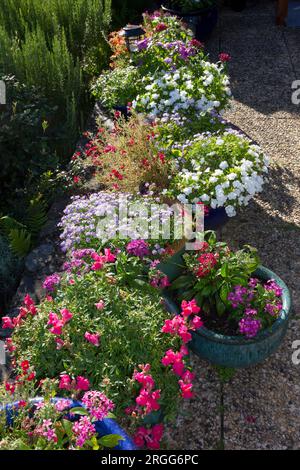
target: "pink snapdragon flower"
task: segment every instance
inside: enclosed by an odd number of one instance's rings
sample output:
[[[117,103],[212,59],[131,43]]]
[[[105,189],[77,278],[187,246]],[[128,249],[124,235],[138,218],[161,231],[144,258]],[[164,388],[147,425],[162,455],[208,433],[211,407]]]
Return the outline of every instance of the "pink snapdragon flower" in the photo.
[[[66,374],[62,374],[60,377],[59,385],[59,389],[63,389],[68,390],[70,391],[72,388],[72,380],[70,376]]]
[[[103,300],[99,300],[99,302],[95,304],[96,308],[101,311],[102,310],[105,308],[105,304]]]
[[[182,311],[181,314],[183,317],[187,317],[194,314],[198,314],[201,310],[201,309],[197,304],[195,299],[194,299],[190,301],[182,301],[181,306]]]
[[[149,429],[143,426],[138,428],[134,436],[134,443],[139,447],[145,447],[152,450],[156,450],[160,449],[160,442],[163,436],[164,428],[163,424],[157,424]]]
[[[99,344],[100,338],[100,334],[96,333],[92,333],[86,332],[84,336],[86,340],[95,346],[97,346],[98,347],[100,343]]]
[[[47,325],[52,327],[49,331],[53,334],[57,336],[58,336],[62,335],[63,329],[63,327],[73,318],[73,314],[67,309],[65,308],[60,310],[61,318],[56,314],[57,313],[51,312],[49,313]]]
[[[76,389],[79,390],[85,391],[89,390],[90,386],[90,383],[88,379],[83,377],[84,376],[78,376],[76,379]]]

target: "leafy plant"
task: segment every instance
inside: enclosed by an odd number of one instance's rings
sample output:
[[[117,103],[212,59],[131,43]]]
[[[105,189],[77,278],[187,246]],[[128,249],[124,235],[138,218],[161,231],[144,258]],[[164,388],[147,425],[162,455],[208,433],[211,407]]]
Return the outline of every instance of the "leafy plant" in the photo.
[[[139,262],[139,280],[136,284],[130,280],[127,273],[130,269],[130,258],[121,256],[114,264],[106,264],[102,270],[96,270],[89,261],[89,270],[84,269],[80,275],[63,276],[60,285],[56,286],[53,303],[46,300],[38,307],[38,314],[28,316],[25,322],[16,327],[13,337],[13,341],[17,348],[14,354],[18,362],[24,359],[29,360],[36,371],[38,378],[48,377],[57,378],[61,374],[66,373],[71,376],[88,376],[92,387],[102,391],[116,403],[116,415],[121,416],[127,406],[132,405],[135,387],[132,377],[135,369],[141,364],[151,364],[151,369],[157,388],[161,390],[161,405],[167,418],[175,412],[178,393],[178,378],[164,367],[161,361],[165,351],[177,344],[177,339],[162,334],[161,329],[168,314],[162,306],[159,291],[149,286],[147,278],[143,277],[144,263]],[[54,312],[58,315],[57,320],[63,314],[65,319],[64,326],[59,331],[59,324],[55,322]]]
[[[0,218],[0,230],[8,239],[12,250],[14,254],[22,258],[27,254],[43,226],[47,220],[47,206],[43,199],[42,200],[40,195],[30,200],[20,222],[11,216],[4,216]]]
[[[176,149],[172,151],[173,157],[177,158],[180,169],[171,182],[169,195],[175,197],[182,203],[194,203],[200,201],[214,209],[218,207],[225,207],[226,212],[229,217],[235,216],[237,208],[247,205],[254,195],[262,190],[265,175],[268,171],[268,159],[259,146],[254,144],[243,134],[232,129],[211,134],[205,133],[199,135],[182,147],[183,151]]]
[[[127,192],[133,194],[137,193],[159,195],[169,185],[169,176],[172,172],[171,165],[159,148],[156,144],[157,134],[153,125],[145,122],[143,118],[134,114],[129,120],[124,119],[120,112],[116,112],[116,119],[114,127],[109,130],[105,128],[99,128],[97,134],[91,137],[84,152],[72,161],[72,173],[80,178],[80,182],[84,183],[82,168],[92,168],[93,177],[106,190]]]
[[[10,246],[14,254],[21,258],[25,257],[28,253],[30,249],[31,245],[31,234],[25,229],[12,229],[9,233],[9,240]]]
[[[55,169],[58,161],[51,144],[54,130],[52,125],[56,112],[56,108],[49,105],[44,97],[33,87],[25,86],[11,76],[2,78],[6,85],[7,103],[4,109],[0,111],[0,153],[2,157],[0,176],[2,182],[1,191],[2,197],[0,203],[0,209],[7,211],[15,205],[20,193],[24,196],[27,189],[36,185],[39,177],[46,169]],[[47,121],[47,127],[44,126]]]
[[[58,392],[58,381],[45,379],[42,384],[35,383],[35,373],[28,361],[23,361],[20,365],[20,377],[13,382],[7,382],[0,386],[0,399],[3,407],[0,412],[0,450],[7,450],[101,450],[116,447],[123,437],[116,434],[108,434],[101,437],[97,432],[97,423],[108,416],[113,416],[110,412],[115,406],[104,394],[94,390],[86,392],[83,396],[81,404],[71,399],[63,399],[56,396]],[[12,411],[9,424],[7,420],[7,414],[5,406],[12,406]],[[34,395],[38,389],[43,398],[35,399]],[[77,389],[74,393],[78,398],[83,393]],[[14,404],[10,403],[14,392]],[[21,377],[25,380],[20,381]]]
[[[254,337],[261,330],[271,325],[278,317],[282,308],[282,290],[274,281],[270,280],[265,283],[252,277],[259,265],[259,258],[256,251],[253,247],[247,246],[235,252],[231,251],[225,242],[217,242],[215,232],[206,232],[204,241],[199,243],[199,249],[195,252],[184,254],[185,268],[183,274],[174,281],[170,289],[177,292],[178,300],[187,299],[185,300],[195,299],[205,314],[205,320],[217,330],[222,332],[228,328],[234,334],[243,334],[249,338]]]
[[[118,105],[125,106],[135,98],[138,93],[140,75],[137,68],[133,66],[129,66],[122,68],[117,68],[111,71],[104,72],[95,82],[92,87],[92,95],[98,100],[100,100],[103,105],[110,109]]]

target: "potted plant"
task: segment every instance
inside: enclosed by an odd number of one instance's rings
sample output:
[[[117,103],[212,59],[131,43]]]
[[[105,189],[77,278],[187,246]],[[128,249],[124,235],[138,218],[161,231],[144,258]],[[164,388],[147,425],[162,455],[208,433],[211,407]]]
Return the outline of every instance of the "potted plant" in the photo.
[[[255,144],[247,137],[238,131],[230,128],[214,133],[207,132],[197,136],[173,152],[173,157],[177,159],[179,170],[170,183],[168,194],[170,198],[175,198],[180,202],[194,204],[200,201],[212,209],[225,208],[226,214],[230,217],[235,216],[238,208],[246,206],[255,194],[262,191],[264,176],[268,171],[268,159],[264,154],[259,146]]]
[[[194,32],[196,39],[203,40],[207,39],[213,30],[217,23],[218,17],[218,9],[216,0],[170,0],[163,3],[162,8],[165,12],[167,12],[173,15],[176,15],[188,23]]]
[[[35,373],[28,361],[21,361],[20,366],[21,373],[14,382],[6,382],[0,388],[0,450],[102,450],[106,448],[112,448],[118,450],[136,450],[134,443],[119,425],[115,421],[111,412],[115,405],[101,392],[93,390],[88,391],[88,380],[78,376],[74,384],[68,382],[68,389],[73,398],[64,398],[56,397],[58,382],[57,380],[44,379],[40,384],[35,379]],[[42,392],[44,397],[33,397],[37,391]],[[66,376],[60,378],[60,385],[66,380]],[[75,399],[82,394],[82,401]]]
[[[246,367],[262,361],[270,355],[280,344],[286,332],[290,315],[291,301],[289,291],[284,282],[273,272],[259,264],[259,259],[255,250],[249,246],[236,252],[232,252],[226,243],[217,242],[214,232],[206,232],[204,241],[198,245],[200,250],[183,254],[184,265],[181,265],[181,272],[178,277],[178,267],[174,267],[177,271],[171,286],[166,292],[165,297],[169,311],[180,313],[180,303],[194,298],[201,309],[201,315],[204,325],[200,330],[192,333],[191,349],[197,354],[215,364],[228,367]],[[167,266],[170,281],[172,268]],[[165,272],[163,265],[160,269]]]

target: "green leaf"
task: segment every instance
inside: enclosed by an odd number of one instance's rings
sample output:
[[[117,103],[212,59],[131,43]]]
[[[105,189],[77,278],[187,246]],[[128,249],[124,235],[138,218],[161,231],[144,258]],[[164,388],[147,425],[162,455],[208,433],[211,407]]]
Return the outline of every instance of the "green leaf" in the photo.
[[[224,263],[221,269],[221,275],[223,278],[227,278],[229,273],[229,268],[227,263]]]
[[[220,317],[221,316],[225,313],[226,307],[225,305],[219,297],[220,296],[216,296],[216,305],[217,313]]]
[[[230,291],[228,284],[223,284],[220,290],[220,297],[223,302],[226,303],[228,298],[228,295]]]
[[[72,429],[72,425],[71,421],[64,419],[63,418],[62,423],[63,427],[67,435],[67,436],[71,437],[73,434]]]
[[[213,289],[213,287],[211,286],[205,286],[201,291],[201,295],[204,297],[206,297],[210,295]]]
[[[29,251],[31,246],[31,234],[25,229],[12,229],[9,234],[9,238],[10,246],[12,250],[15,254],[21,258],[25,257]]]
[[[78,415],[83,416],[89,415],[88,411],[84,408],[80,407],[75,407],[75,408],[70,409],[71,413]]]
[[[103,447],[113,448],[117,446],[120,440],[125,440],[123,437],[116,434],[112,434],[104,436],[99,440],[99,441],[101,445],[105,446]]]
[[[186,276],[181,276],[176,279],[172,284],[171,288],[172,290],[176,290],[192,284],[192,279],[190,275],[184,275]]]

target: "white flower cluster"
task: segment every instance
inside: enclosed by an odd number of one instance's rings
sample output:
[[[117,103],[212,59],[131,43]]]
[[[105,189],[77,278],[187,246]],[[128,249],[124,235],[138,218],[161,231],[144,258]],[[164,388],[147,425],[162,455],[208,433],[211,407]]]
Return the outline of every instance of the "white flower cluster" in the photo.
[[[264,180],[263,175],[268,172],[268,159],[262,152],[261,148],[253,143],[248,139],[231,130],[221,135],[204,138],[196,140],[186,152],[184,164],[172,183],[172,194],[182,203],[195,203],[200,201],[212,208],[225,207],[226,212],[229,217],[235,216],[237,207],[246,206],[256,193],[261,192]]]
[[[222,66],[205,61],[200,65],[203,69],[203,74],[199,77],[195,77],[194,73],[185,67],[178,68],[174,73],[161,71],[156,73],[151,77],[144,77],[143,81],[145,85],[145,92],[137,96],[133,103],[133,108],[139,112],[143,112],[153,117],[161,116],[165,113],[186,113],[195,112],[201,116],[213,111],[220,111],[221,107],[221,101],[226,100],[230,94],[230,90],[228,86],[228,79],[224,74]],[[216,88],[218,96],[211,89]]]

